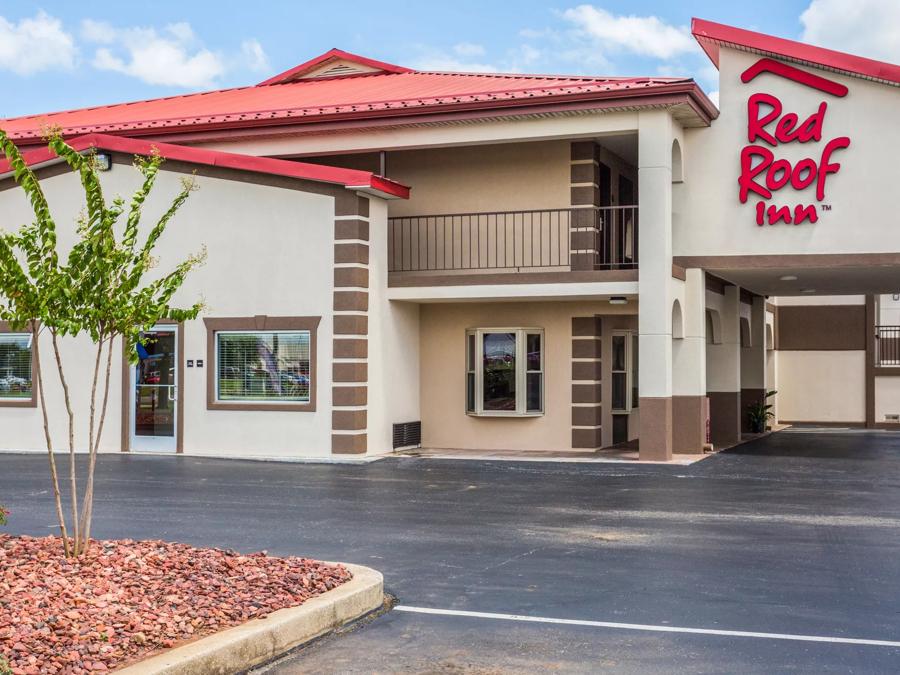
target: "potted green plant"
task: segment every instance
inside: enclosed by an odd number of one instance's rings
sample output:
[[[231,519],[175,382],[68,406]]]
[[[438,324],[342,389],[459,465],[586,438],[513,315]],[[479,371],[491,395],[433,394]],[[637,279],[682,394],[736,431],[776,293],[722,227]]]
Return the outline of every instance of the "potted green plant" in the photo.
[[[768,428],[768,421],[776,416],[772,411],[773,405],[768,403],[768,399],[778,392],[773,390],[765,393],[764,398],[748,406],[747,411],[749,426],[752,433],[764,433]]]

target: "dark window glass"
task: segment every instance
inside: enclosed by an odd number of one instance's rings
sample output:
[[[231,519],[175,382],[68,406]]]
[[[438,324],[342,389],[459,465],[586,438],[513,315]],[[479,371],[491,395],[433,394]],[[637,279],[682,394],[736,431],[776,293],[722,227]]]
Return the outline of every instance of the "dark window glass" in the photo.
[[[488,411],[516,411],[516,333],[488,333],[483,335],[483,410]]]
[[[612,410],[624,410],[626,406],[627,384],[627,377],[625,373],[613,373],[611,382],[612,384]]]
[[[467,334],[467,352],[466,356],[467,360],[467,371],[476,371],[476,354],[475,356],[476,348],[476,338],[475,334]]]
[[[542,412],[542,373],[536,372],[526,374],[526,388],[527,392],[526,407],[526,412]]]
[[[638,341],[639,339],[637,335],[632,335],[632,342],[632,408],[639,408],[639,354]]]
[[[467,412],[475,412],[476,408],[475,403],[476,381],[474,372],[470,372],[466,374],[466,408]]]
[[[614,335],[612,338],[612,371],[626,371],[626,358],[625,354],[626,350],[626,343],[624,335]]]
[[[541,371],[541,335],[537,333],[529,333],[527,336],[527,371]]]

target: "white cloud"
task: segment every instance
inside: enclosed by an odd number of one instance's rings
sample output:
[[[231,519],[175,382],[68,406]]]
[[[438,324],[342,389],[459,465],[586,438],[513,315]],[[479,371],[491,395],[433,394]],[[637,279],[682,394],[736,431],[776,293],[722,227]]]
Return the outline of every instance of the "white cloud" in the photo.
[[[694,52],[697,48],[687,26],[674,26],[666,23],[655,16],[614,15],[604,9],[588,5],[582,5],[563,11],[562,16],[576,26],[578,30],[593,41],[598,49],[605,52],[624,51],[644,56],[666,59],[682,54]]]
[[[482,45],[471,43],[460,43],[453,46],[453,50],[456,54],[462,57],[475,57],[485,55],[485,50]]]
[[[813,0],[799,18],[804,27],[801,39],[805,42],[895,63],[900,63],[900,2],[896,0]]]
[[[73,37],[65,31],[60,21],[40,10],[34,17],[21,19],[18,23],[12,23],[0,15],[0,69],[9,70],[20,75],[28,75],[41,71],[55,69],[70,69],[75,65],[76,47]]]
[[[497,72],[501,69],[492,64],[465,60],[457,58],[452,55],[434,52],[420,59],[414,63],[414,67],[419,70],[430,71],[467,72]]]
[[[265,72],[269,70],[269,63],[268,58],[261,44],[255,39],[249,39],[243,41],[241,45],[241,58],[244,66],[250,70],[256,72]]]
[[[103,21],[85,20],[82,24],[81,34],[85,41],[97,44],[92,63],[95,68],[129,75],[149,84],[181,87],[190,89],[214,87],[228,71],[244,69],[255,71],[268,70],[268,59],[260,43],[254,39],[245,40],[241,45],[239,52],[229,55],[207,49],[199,41],[189,23],[180,22],[167,25],[162,29],[139,27],[117,28]]]
[[[719,90],[715,90],[708,93],[709,99],[714,103],[717,108],[719,107],[719,102],[720,94]]]

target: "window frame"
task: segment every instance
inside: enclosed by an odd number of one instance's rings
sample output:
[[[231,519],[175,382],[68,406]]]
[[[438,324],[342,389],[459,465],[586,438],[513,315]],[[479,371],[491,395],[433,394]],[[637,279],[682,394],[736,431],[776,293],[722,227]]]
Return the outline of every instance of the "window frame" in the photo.
[[[546,384],[546,345],[544,329],[535,327],[484,327],[467,329],[465,333],[465,357],[464,405],[467,416],[480,417],[528,418],[544,416],[546,409],[545,396]],[[516,337],[516,407],[514,411],[484,409],[484,335],[504,333],[514,333]],[[541,383],[540,392],[540,410],[527,410],[527,383],[529,374],[539,374]],[[527,344],[528,335],[540,335],[540,370],[528,370]],[[468,393],[469,378],[474,374],[474,409],[470,409]],[[475,348],[474,359],[470,355],[470,339],[473,335]],[[474,371],[470,369],[470,365],[474,365]]]
[[[19,408],[36,408],[38,397],[38,385],[35,375],[37,367],[37,363],[38,335],[35,334],[28,330],[12,330],[6,321],[0,321],[0,334],[7,334],[22,335],[31,338],[31,373],[32,379],[31,394],[29,398],[8,398],[0,397],[0,407]]]
[[[610,403],[610,412],[614,415],[624,415],[629,414],[638,407],[635,401],[634,362],[635,340],[636,332],[632,330],[612,330],[611,335],[610,349],[614,350],[615,338],[622,337],[624,344],[624,369],[615,369],[614,351],[610,351],[610,386],[614,388],[613,381],[615,375],[625,374],[625,408],[619,408],[613,407],[613,392],[611,388]]]
[[[317,329],[322,317],[281,317],[256,316],[252,317],[217,318],[203,318],[207,331],[207,410],[271,411],[312,412],[316,411],[316,404],[318,384],[317,377]],[[218,334],[223,333],[240,333],[305,332],[309,332],[309,375],[310,379],[309,394],[309,401],[237,400],[219,400],[218,395]]]

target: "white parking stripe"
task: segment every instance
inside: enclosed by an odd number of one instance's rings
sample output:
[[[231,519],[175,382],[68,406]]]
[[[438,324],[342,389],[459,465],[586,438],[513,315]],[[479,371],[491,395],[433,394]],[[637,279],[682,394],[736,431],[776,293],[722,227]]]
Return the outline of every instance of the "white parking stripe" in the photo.
[[[393,607],[395,611],[426,614],[505,620],[510,621],[570,625],[642,631],[694,634],[779,640],[891,647],[900,648],[900,641],[855,638],[742,631],[641,624],[539,617],[519,615],[421,607],[400,605]]]

